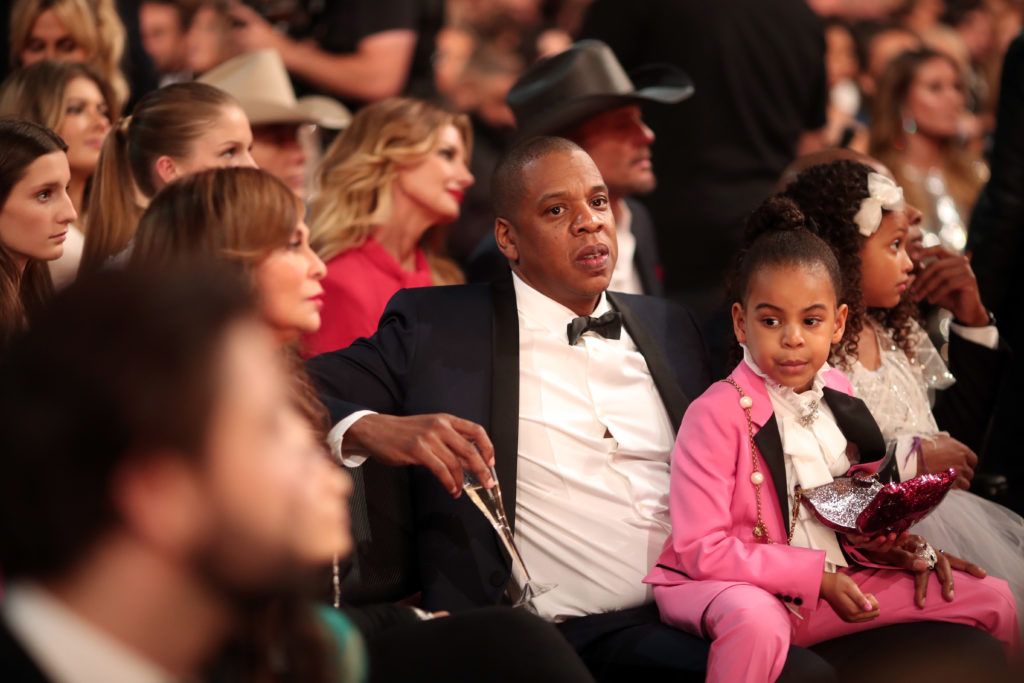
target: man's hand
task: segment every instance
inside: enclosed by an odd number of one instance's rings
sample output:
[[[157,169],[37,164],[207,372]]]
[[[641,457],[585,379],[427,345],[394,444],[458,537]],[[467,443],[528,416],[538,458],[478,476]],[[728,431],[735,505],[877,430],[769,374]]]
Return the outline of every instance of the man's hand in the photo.
[[[271,24],[261,15],[252,8],[236,0],[230,0],[228,14],[232,24],[232,37],[237,47],[245,52],[269,48],[283,52],[289,42],[288,37],[275,30]]]
[[[918,265],[919,271],[911,289],[913,299],[918,302],[925,300],[952,312],[956,320],[968,326],[978,327],[987,325],[989,320],[988,312],[981,300],[979,287],[968,257],[955,254],[942,246],[917,249],[911,256]]]
[[[946,434],[939,435],[921,440],[921,456],[923,467],[923,474],[930,474],[942,472],[950,468],[956,470],[958,477],[955,486],[960,489],[967,490],[974,476],[974,472],[978,462],[978,456],[967,446]]]
[[[872,561],[891,567],[905,570],[915,574],[915,604],[922,609],[925,605],[930,574],[934,570],[942,588],[943,598],[947,601],[954,600],[954,588],[953,569],[960,570],[979,578],[985,578],[986,572],[976,565],[953,555],[934,549],[937,558],[934,569],[929,568],[923,552],[928,545],[923,537],[911,534],[903,534],[898,544],[884,552],[864,552]]]
[[[355,448],[367,451],[380,461],[390,466],[417,465],[428,468],[455,498],[461,495],[463,483],[463,471],[468,469],[486,489],[495,485],[489,470],[494,464],[494,451],[490,440],[481,425],[447,414],[436,414],[399,417],[371,413],[361,418],[349,427],[344,436],[344,449]]]
[[[860,623],[872,620],[879,616],[880,611],[878,603],[873,595],[863,593],[855,581],[847,575],[839,572],[832,573],[824,571],[820,591],[820,597],[825,600],[842,620],[851,623]]]

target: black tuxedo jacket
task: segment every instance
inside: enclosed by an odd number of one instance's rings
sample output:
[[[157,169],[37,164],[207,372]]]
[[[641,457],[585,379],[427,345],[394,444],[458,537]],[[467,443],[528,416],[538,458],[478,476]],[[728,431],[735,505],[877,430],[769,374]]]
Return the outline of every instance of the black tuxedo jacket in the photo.
[[[634,267],[639,277],[644,294],[652,296],[664,296],[664,288],[661,275],[661,266],[654,224],[649,210],[638,200],[627,197],[626,202],[632,214],[631,231],[635,235],[636,247],[634,258]],[[492,233],[485,236],[470,256],[465,269],[468,281],[482,283],[495,281],[508,277],[509,268],[507,260],[498,248]]]
[[[0,618],[0,681],[7,683],[49,683],[50,679],[46,676],[10,631],[5,621]]]
[[[390,301],[374,337],[358,340],[349,347],[313,358],[307,366],[334,423],[363,408],[395,416],[445,412],[477,423],[486,429],[495,447],[496,469],[510,520],[514,524],[516,492],[519,380],[518,319],[514,290],[510,276],[495,283],[402,290]],[[411,468],[416,563],[425,608],[455,610],[500,602],[511,567],[487,521],[464,496],[455,501],[425,468]],[[677,428],[690,400],[704,391],[710,382],[705,349],[697,326],[689,312],[675,304],[657,298],[609,293],[610,304],[622,313],[626,329],[644,357],[672,422]]]

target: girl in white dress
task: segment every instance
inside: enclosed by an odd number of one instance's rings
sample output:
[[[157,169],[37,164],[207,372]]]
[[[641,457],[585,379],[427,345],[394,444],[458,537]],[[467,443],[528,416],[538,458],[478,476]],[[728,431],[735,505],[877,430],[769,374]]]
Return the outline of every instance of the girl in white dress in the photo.
[[[910,295],[950,309],[954,315],[952,354],[997,354],[998,333],[980,299],[974,275],[964,261],[961,265],[948,260],[925,267],[916,280],[906,246],[921,214],[903,201],[903,192],[892,179],[854,161],[837,161],[808,168],[783,192],[813,221],[810,228],[833,247],[847,284],[844,299],[850,310],[844,338],[833,350],[832,363],[848,373],[857,395],[866,403],[887,441],[895,442],[901,479],[954,466],[961,475],[957,485],[933,514],[911,529],[942,550],[975,562],[992,574],[1008,581],[1020,608],[1024,607],[1024,519],[1005,508],[966,491],[977,459],[968,447],[939,428],[934,415],[932,397],[956,381],[917,321],[917,305]],[[958,421],[976,422],[979,434],[991,407],[982,400],[957,401]],[[900,220],[882,223],[882,214],[895,213]],[[997,386],[1000,377],[985,377],[983,381]]]

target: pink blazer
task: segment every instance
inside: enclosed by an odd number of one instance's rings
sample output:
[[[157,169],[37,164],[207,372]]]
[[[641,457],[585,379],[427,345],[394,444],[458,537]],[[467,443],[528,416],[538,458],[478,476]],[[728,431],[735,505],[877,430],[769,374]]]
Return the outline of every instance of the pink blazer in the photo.
[[[686,587],[685,591],[675,590],[698,633],[706,606],[723,590],[738,583],[753,584],[800,608],[813,609],[817,603],[825,559],[824,551],[789,546],[782,511],[767,464],[759,455],[759,469],[765,478],[761,485],[762,515],[774,544],[756,542],[752,532],[757,520],[755,489],[749,478],[753,472],[746,419],[735,387],[718,381],[690,405],[682,422],[672,454],[670,494],[670,508],[673,530],[657,563],[679,570],[673,571],[656,566],[645,579],[645,584]],[[764,381],[756,375],[744,361],[730,375],[753,401],[751,415],[756,434],[774,414]],[[852,396],[852,386],[839,370],[830,370],[826,376],[826,386]]]

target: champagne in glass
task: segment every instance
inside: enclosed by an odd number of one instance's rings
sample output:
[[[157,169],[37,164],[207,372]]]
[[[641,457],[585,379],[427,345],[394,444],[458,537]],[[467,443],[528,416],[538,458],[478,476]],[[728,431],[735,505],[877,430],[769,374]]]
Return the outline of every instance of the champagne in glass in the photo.
[[[516,545],[503,503],[501,491],[496,474],[491,467],[491,476],[495,484],[491,489],[485,488],[470,471],[465,471],[463,488],[468,497],[483,514],[491,524],[509,555],[512,563],[511,577],[506,588],[506,594],[513,606],[526,608],[533,612],[532,600],[553,589],[556,585],[538,583],[532,579],[526,567],[520,552]]]

